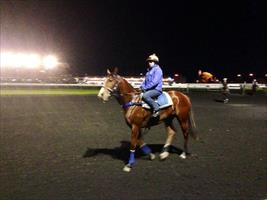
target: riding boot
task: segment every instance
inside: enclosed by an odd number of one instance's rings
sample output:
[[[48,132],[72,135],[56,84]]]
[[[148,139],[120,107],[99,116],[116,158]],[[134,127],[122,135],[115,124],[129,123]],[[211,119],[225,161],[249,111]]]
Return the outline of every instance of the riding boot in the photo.
[[[154,117],[158,117],[159,115],[159,110],[154,110],[152,116]]]
[[[159,115],[159,109],[160,111],[158,104],[154,102],[153,105],[153,109],[154,107],[152,115],[154,117],[158,117]]]

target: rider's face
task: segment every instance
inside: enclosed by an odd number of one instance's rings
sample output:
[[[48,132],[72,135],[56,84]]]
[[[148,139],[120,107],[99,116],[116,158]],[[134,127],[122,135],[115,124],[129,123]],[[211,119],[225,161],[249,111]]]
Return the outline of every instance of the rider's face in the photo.
[[[156,62],[150,61],[148,61],[148,66],[151,68],[155,63]]]

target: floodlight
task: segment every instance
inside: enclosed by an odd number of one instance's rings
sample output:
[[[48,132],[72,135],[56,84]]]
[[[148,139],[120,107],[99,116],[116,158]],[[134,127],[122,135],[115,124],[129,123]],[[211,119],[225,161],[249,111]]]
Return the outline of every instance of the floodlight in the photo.
[[[36,67],[40,66],[41,62],[40,56],[36,54],[32,54],[28,55],[26,60],[25,61],[24,65],[26,66],[24,67],[33,68],[38,68]]]
[[[51,55],[49,55],[43,58],[43,65],[45,69],[51,69],[55,68],[58,64],[58,61],[56,57]]]
[[[14,55],[11,53],[1,53],[0,55],[0,59],[1,67],[9,67],[13,66],[13,63],[15,59],[14,60]]]
[[[40,56],[36,54],[32,54],[16,53],[1,53],[1,67],[10,67],[14,68],[23,67],[30,68],[34,68],[38,67],[41,63]]]
[[[56,57],[52,55],[44,56],[44,57],[39,55],[35,53],[25,53],[17,52],[19,53],[7,52],[2,52],[4,53],[0,53],[0,67],[3,68],[19,68],[24,69],[22,68],[35,69],[41,67],[47,70],[55,68],[59,63],[57,58]]]

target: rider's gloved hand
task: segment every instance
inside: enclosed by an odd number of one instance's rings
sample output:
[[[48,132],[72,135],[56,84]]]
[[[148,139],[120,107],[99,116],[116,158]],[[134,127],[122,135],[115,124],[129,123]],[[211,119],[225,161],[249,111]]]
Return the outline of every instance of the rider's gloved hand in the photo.
[[[140,94],[140,98],[141,100],[143,96],[143,92],[141,92]]]
[[[145,91],[145,90],[141,85],[140,89],[143,94]]]

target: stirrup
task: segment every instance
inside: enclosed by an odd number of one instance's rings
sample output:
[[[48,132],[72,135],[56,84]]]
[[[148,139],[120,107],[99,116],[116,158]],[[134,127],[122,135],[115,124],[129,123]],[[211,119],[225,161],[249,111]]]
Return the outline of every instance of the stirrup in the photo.
[[[154,117],[158,117],[159,115],[159,111],[153,111],[152,117],[153,116]]]
[[[229,101],[228,97],[227,99],[224,99],[224,103],[228,103]]]

